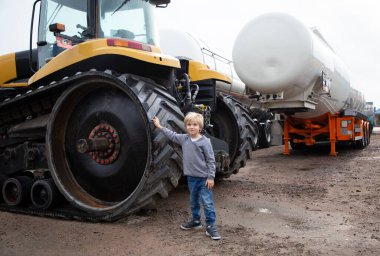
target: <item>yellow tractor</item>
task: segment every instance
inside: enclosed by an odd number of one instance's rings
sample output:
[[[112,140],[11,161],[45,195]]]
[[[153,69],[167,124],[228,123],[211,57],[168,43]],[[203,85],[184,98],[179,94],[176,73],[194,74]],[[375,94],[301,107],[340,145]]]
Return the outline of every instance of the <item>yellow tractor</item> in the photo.
[[[209,68],[204,64],[185,58],[181,59],[162,54],[158,46],[158,40],[154,18],[155,9],[167,6],[171,0],[36,0],[33,7],[33,16],[39,7],[39,18],[37,48],[33,49],[31,40],[29,50],[0,56],[0,210],[45,216],[97,221],[111,221],[116,220],[149,204],[157,197],[167,197],[169,191],[177,186],[182,174],[182,152],[177,146],[169,142],[151,123],[152,116],[158,116],[163,125],[177,132],[184,133],[183,116],[190,111],[196,111],[204,115],[206,122],[204,134],[211,139],[217,161],[217,177],[224,178],[238,171],[245,163],[254,146],[255,134],[252,121],[246,108],[231,96],[223,94],[216,89],[216,81],[230,83],[230,78]],[[31,39],[33,34],[33,20],[32,16]]]

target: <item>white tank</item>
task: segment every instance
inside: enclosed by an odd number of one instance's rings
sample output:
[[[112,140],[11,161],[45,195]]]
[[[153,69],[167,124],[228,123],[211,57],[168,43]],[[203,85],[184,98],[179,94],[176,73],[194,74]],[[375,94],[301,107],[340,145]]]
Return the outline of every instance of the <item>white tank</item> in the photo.
[[[236,96],[245,94],[246,86],[240,80],[235,72],[231,61],[213,50],[203,41],[187,32],[174,29],[162,29],[159,31],[160,39],[160,47],[163,53],[180,58],[185,58],[201,62],[209,66],[210,69],[218,71],[228,76],[232,79],[232,85],[217,81],[217,88],[224,92],[233,94]]]
[[[266,95],[262,98],[262,102],[270,109],[282,111],[294,111],[298,117],[315,117],[328,112],[336,113],[347,108],[362,106],[363,97],[358,95],[357,91],[350,88],[350,82],[345,66],[317,30],[311,30],[298,20],[290,15],[282,13],[271,13],[257,17],[244,26],[236,38],[233,49],[233,60],[238,77],[250,88]]]

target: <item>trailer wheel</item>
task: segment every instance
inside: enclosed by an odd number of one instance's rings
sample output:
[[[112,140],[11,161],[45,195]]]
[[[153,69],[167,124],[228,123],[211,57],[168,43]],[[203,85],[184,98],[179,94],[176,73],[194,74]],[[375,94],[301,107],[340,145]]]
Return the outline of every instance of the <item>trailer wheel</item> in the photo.
[[[371,140],[370,141],[371,137],[371,131],[369,126],[368,129],[365,130],[367,130],[366,135],[366,141],[367,147],[369,145]]]
[[[252,143],[252,150],[256,150],[257,149],[259,145],[260,129],[259,124],[258,126],[257,122],[253,122],[252,126],[253,130]]]
[[[303,143],[294,143],[291,139],[290,141],[290,145],[293,150],[302,150],[306,149],[306,145]]]
[[[264,148],[268,148],[271,144],[271,123],[268,119],[264,124],[260,125],[260,130],[259,143],[259,147]]]
[[[365,128],[363,128],[363,134],[362,138],[354,142],[354,148],[359,149],[364,149],[367,145],[367,137],[366,139],[367,133]]]

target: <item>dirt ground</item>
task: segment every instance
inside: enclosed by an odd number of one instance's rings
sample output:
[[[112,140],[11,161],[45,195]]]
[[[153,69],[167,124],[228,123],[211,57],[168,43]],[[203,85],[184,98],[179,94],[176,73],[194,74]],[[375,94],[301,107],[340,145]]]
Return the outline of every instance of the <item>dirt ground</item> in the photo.
[[[298,151],[289,156],[281,155],[282,147],[278,146],[255,151],[247,165],[236,175],[217,184],[215,190],[215,201],[217,213],[217,223],[223,238],[219,241],[213,241],[205,235],[204,230],[182,231],[178,225],[190,216],[188,205],[188,193],[185,185],[181,185],[166,199],[160,200],[152,209],[143,211],[114,223],[87,223],[21,215],[0,212],[0,255],[174,255],[380,255],[380,128],[377,135],[373,135],[371,144],[364,150],[340,149],[337,157],[328,156],[328,149],[320,148],[314,151]]]

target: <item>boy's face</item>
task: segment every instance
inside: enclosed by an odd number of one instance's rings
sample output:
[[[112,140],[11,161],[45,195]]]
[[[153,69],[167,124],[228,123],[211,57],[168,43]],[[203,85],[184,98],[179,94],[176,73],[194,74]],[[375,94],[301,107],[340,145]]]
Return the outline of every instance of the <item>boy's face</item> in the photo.
[[[200,127],[198,123],[193,121],[188,121],[186,124],[186,128],[189,135],[192,136],[192,137],[197,135],[200,134]]]

